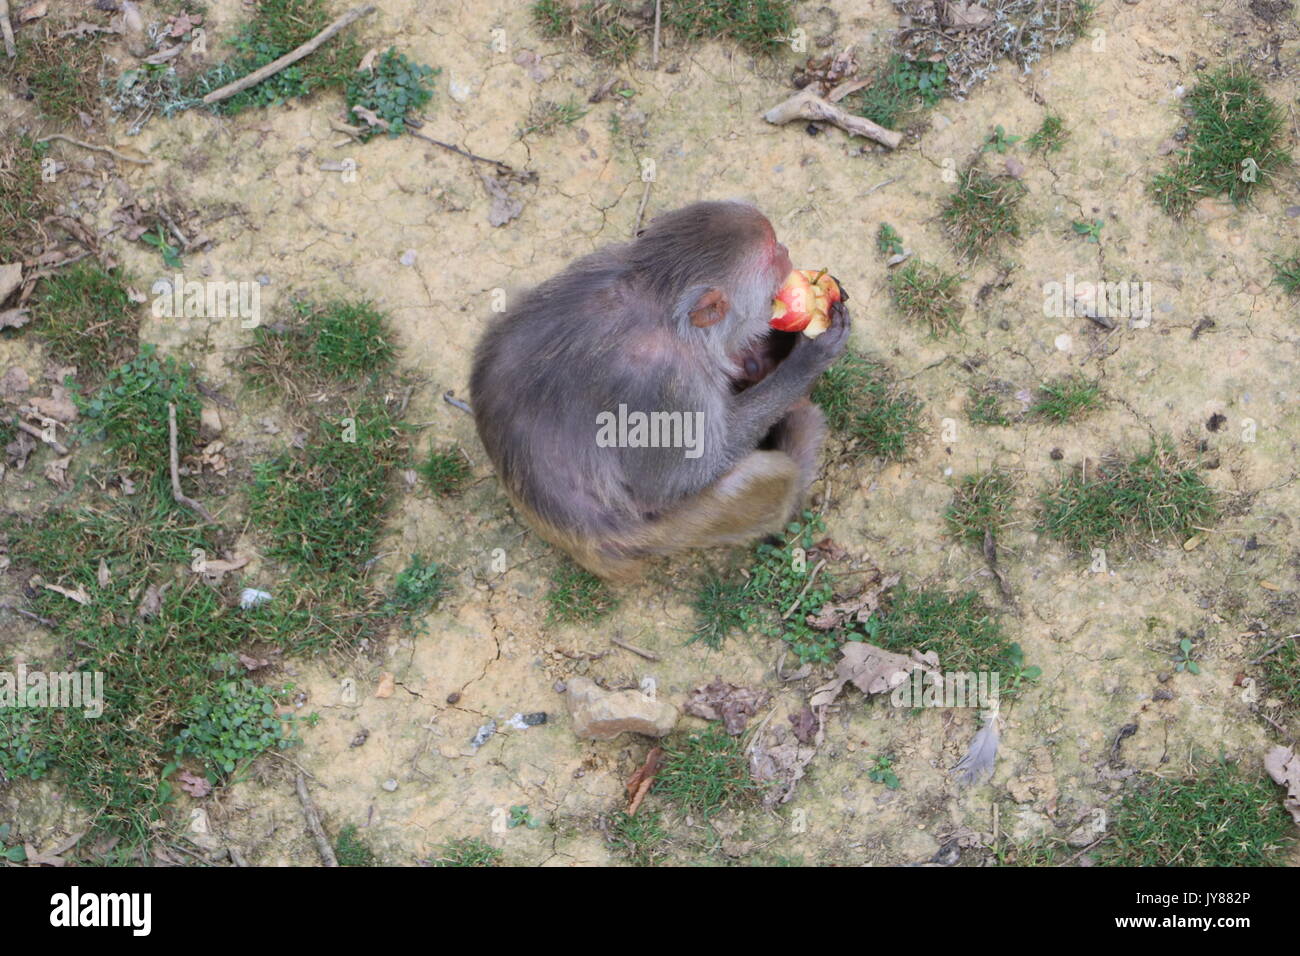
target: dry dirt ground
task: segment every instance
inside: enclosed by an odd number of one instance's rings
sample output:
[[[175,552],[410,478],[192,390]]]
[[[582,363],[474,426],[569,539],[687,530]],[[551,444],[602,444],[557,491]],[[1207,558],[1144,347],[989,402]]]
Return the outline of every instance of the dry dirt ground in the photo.
[[[1145,449],[1154,436],[1205,443],[1222,465],[1204,475],[1237,505],[1189,551],[1176,543],[1110,556],[1105,573],[1035,532],[1030,493],[1003,544],[1002,564],[1019,606],[1003,622],[1043,678],[1005,710],[1002,749],[992,782],[963,788],[950,773],[977,726],[974,710],[903,711],[847,693],[832,714],[825,743],[787,808],[684,822],[667,862],[894,864],[927,861],[954,832],[975,843],[1065,834],[1115,797],[1128,770],[1178,773],[1208,749],[1256,761],[1279,734],[1252,712],[1234,681],[1258,647],[1247,635],[1261,619],[1280,634],[1295,630],[1300,571],[1296,306],[1271,284],[1270,258],[1300,241],[1300,194],[1287,171],[1249,207],[1208,204],[1182,225],[1165,216],[1144,192],[1198,65],[1267,48],[1269,34],[1243,3],[1103,2],[1091,35],[1024,76],[1005,66],[963,102],[943,100],[899,151],[873,148],[838,131],[768,126],[760,114],[788,94],[794,52],[765,62],[718,43],[666,48],[657,72],[644,56],[618,72],[637,93],[629,102],[603,102],[551,137],[517,137],[532,102],[581,98],[613,71],[564,44],[541,40],[524,3],[380,0],[365,37],[442,69],[426,133],[539,173],[515,221],[489,225],[490,199],[468,161],[408,138],[339,147],[328,122],[341,106],[332,96],[223,120],[191,112],[109,140],[155,164],[115,168],[134,190],[174,192],[202,209],[238,204],[245,212],[212,225],[215,244],[189,267],[226,280],[269,279],[262,305],[271,315],[296,290],[370,297],[393,318],[402,366],[425,377],[407,417],[425,424],[417,449],[457,442],[474,458],[475,485],[452,502],[408,492],[397,508],[378,570],[389,576],[420,552],[460,569],[455,592],[420,636],[361,653],[286,661],[284,671],[322,720],[287,757],[307,772],[330,831],[354,822],[386,863],[414,864],[450,838],[481,836],[518,866],[615,863],[597,819],[622,805],[624,782],[648,750],[644,737],[595,744],[576,739],[555,684],[579,673],[617,687],[651,677],[672,701],[714,677],[774,690],[779,721],[819,682],[778,680],[779,641],[735,635],[719,653],[691,644],[693,587],[703,561],[663,562],[601,626],[548,627],[543,598],[557,555],[515,520],[478,446],[470,417],[440,400],[446,388],[465,394],[471,351],[490,316],[490,295],[545,279],[574,257],[632,234],[642,193],[641,158],[657,165],[646,216],[701,198],[748,197],[769,215],[798,265],[830,266],[854,297],[853,347],[889,362],[925,404],[927,433],[903,463],[829,464],[815,491],[830,533],[846,551],[921,584],[978,588],[996,605],[997,589],[980,555],[945,535],[942,517],[956,477],[999,462],[1033,492],[1082,459]],[[1063,115],[1072,137],[1048,160],[1025,158],[1024,238],[1005,255],[1016,268],[999,284],[997,266],[959,263],[935,216],[952,187],[943,171],[968,159],[995,125],[1026,136],[1050,109]],[[212,845],[237,847],[251,864],[316,863],[284,759],[264,758],[252,774],[205,801]],[[1106,405],[1080,425],[973,428],[962,413],[970,383],[991,376],[1025,388],[1070,370],[1101,380]],[[917,253],[963,274],[963,333],[934,340],[891,308],[873,236],[880,221],[892,223]],[[1084,319],[1043,318],[1043,285],[1070,275],[1151,282],[1151,326],[1107,331]],[[193,361],[207,381],[242,397],[234,362],[249,333],[230,320],[146,319],[141,338]],[[0,793],[0,807],[40,846],[78,828],[82,811],[61,801],[57,781]],[[836,42],[878,50],[898,21],[886,0],[834,2]],[[226,421],[228,443],[251,459],[277,450],[252,397]],[[1289,22],[1267,88],[1289,111],[1296,98],[1297,32]],[[1178,630],[1202,632],[1202,673],[1161,682]],[[32,336],[0,338],[0,366],[40,363]],[[156,254],[122,242],[111,250],[138,276],[158,273]],[[35,650],[54,638],[10,616],[6,645]],[[893,754],[899,790],[866,781],[873,756]],[[526,804],[543,827],[493,828],[505,808]],[[655,663],[618,649],[592,661],[571,656],[609,650],[615,634],[659,654]],[[38,501],[43,490],[11,475],[2,488],[12,505]],[[243,16],[237,1],[210,6],[214,36]],[[814,37],[827,31],[825,12],[806,2],[797,8]],[[548,723],[520,731],[505,725],[515,712],[548,712]],[[1099,245],[1073,234],[1075,219],[1105,220]],[[354,183],[320,165],[349,157],[359,164]],[[469,740],[490,717],[501,730],[476,751]],[[104,228],[117,201],[108,189],[92,216]],[[393,697],[373,696],[381,672],[397,676]],[[245,580],[274,590],[255,559]],[[1112,763],[1117,731],[1138,724]],[[508,571],[490,569],[495,548],[505,548]],[[192,806],[183,796],[174,823],[183,830]],[[516,62],[522,50],[541,54],[537,69]],[[361,688],[354,704],[343,700],[345,678]],[[24,104],[8,101],[9,122],[22,121]]]

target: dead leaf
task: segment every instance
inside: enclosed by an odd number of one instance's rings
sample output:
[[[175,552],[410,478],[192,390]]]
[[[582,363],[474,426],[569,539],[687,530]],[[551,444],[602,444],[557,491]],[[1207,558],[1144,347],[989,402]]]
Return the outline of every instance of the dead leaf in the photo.
[[[38,577],[34,577],[31,582],[46,589],[62,595],[84,606],[89,606],[92,602],[91,598],[82,585],[78,585],[76,589],[72,590],[56,585],[46,583]]]
[[[372,71],[374,63],[380,52],[379,47],[370,47],[363,56],[357,68],[357,72],[366,71]]]
[[[504,177],[481,173],[480,178],[486,191],[493,200],[489,212],[489,224],[494,227],[500,227],[521,215],[523,208],[523,201],[511,195],[515,185]]]
[[[650,750],[643,764],[632,776],[626,784],[626,791],[629,797],[629,804],[625,814],[629,816],[634,816],[654,781],[661,763],[663,755],[663,748],[656,746]]]
[[[763,802],[766,807],[771,808],[791,800],[796,783],[804,776],[808,765],[816,755],[818,748],[816,744],[802,744],[782,726],[769,729],[750,746],[750,772],[754,780],[762,784],[771,784],[764,791]],[[815,740],[819,743],[821,738],[820,732]]]
[[[392,697],[395,690],[395,678],[393,674],[389,672],[383,672],[380,677],[375,695],[376,698],[385,699]]]
[[[4,302],[12,292],[22,286],[22,272],[23,268],[22,263],[0,264],[0,303]]]
[[[954,3],[949,1],[944,14],[944,23],[950,29],[957,30],[980,29],[990,26],[994,21],[994,15],[991,11],[972,2]]]
[[[31,399],[30,404],[42,417],[66,424],[76,421],[79,417],[79,413],[75,404],[68,395],[68,390],[60,386],[56,385],[51,387],[51,396],[39,396]]]
[[[39,2],[35,3],[19,11],[17,19],[20,24],[29,22],[45,16],[48,11],[48,4],[43,0]],[[0,300],[4,297],[0,295]]]
[[[8,369],[3,376],[0,376],[0,400],[13,400],[30,389],[30,379],[25,370],[19,366],[13,366]]]
[[[266,667],[271,663],[269,659],[265,659],[255,658],[240,652],[237,656],[241,664],[249,672],[253,672]]]
[[[60,488],[65,488],[67,484],[66,472],[71,459],[69,455],[46,462],[43,475],[52,483]]]
[[[102,589],[106,588],[111,582],[111,573],[105,559],[101,557],[97,574],[97,580],[98,586]]]
[[[1300,824],[1300,761],[1293,749],[1278,745],[1272,748],[1264,759],[1264,767],[1275,782],[1288,788],[1284,800],[1284,806],[1292,816],[1294,823]]]
[[[851,682],[866,694],[886,693],[906,681],[915,668],[937,673],[938,659],[934,651],[923,655],[913,650],[911,657],[888,651],[864,642],[849,642],[841,647],[842,658],[836,667],[836,678],[814,692],[808,704],[815,710],[833,703],[838,697],[844,685]]]
[[[807,624],[820,630],[830,630],[850,622],[865,622],[879,607],[883,594],[898,583],[901,576],[897,573],[884,577],[877,568],[872,576],[875,580],[868,583],[861,592],[847,601],[833,604],[824,605],[819,615],[807,615]]]
[[[15,309],[0,310],[0,329],[7,328],[19,328],[30,322],[29,310],[24,308]]]
[[[805,705],[798,713],[789,715],[788,719],[793,726],[793,732],[797,740],[802,744],[810,744],[814,742],[815,735],[820,724],[811,707]]]
[[[718,676],[712,683],[696,688],[688,697],[684,708],[686,713],[708,720],[722,720],[726,731],[729,735],[736,736],[743,732],[749,720],[770,698],[770,693],[736,686],[725,682]]]
[[[178,775],[178,782],[181,789],[192,797],[199,798],[205,797],[211,793],[212,787],[206,778],[198,776],[182,769]]]
[[[163,595],[171,583],[161,587],[151,582],[147,587],[144,595],[137,609],[137,617],[148,620],[158,615],[161,609]]]
[[[241,569],[249,563],[250,558],[246,556],[238,556],[228,560],[205,560],[201,563],[199,572],[208,577],[220,581],[226,573]]]

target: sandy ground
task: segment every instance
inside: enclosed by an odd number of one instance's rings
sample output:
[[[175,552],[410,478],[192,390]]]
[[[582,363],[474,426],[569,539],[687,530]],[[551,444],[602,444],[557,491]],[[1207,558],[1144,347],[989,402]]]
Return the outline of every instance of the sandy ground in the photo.
[[[761,113],[786,95],[794,54],[766,64],[720,45],[665,49],[661,69],[621,69],[636,97],[594,106],[571,128],[521,141],[516,134],[533,102],[585,96],[613,71],[537,35],[524,4],[381,1],[366,38],[443,69],[427,133],[539,173],[518,219],[499,229],[488,224],[489,198],[468,161],[407,138],[338,147],[328,122],[341,105],[331,96],[225,121],[195,114],[152,122],[138,138],[112,141],[153,157],[155,166],[119,170],[135,191],[176,195],[202,210],[238,204],[245,213],[213,224],[214,247],[186,268],[229,281],[268,277],[263,305],[273,311],[293,291],[370,297],[393,318],[404,366],[429,380],[413,397],[409,418],[425,424],[417,448],[459,442],[475,460],[476,485],[452,503],[411,493],[398,505],[380,569],[391,574],[419,551],[461,568],[455,593],[418,639],[396,639],[373,654],[286,663],[284,670],[323,719],[287,757],[307,771],[331,831],[355,822],[386,863],[426,860],[447,839],[479,835],[517,865],[611,863],[597,817],[620,806],[623,782],[645,756],[646,740],[578,741],[554,684],[579,673],[618,687],[649,677],[674,701],[713,677],[771,688],[788,709],[818,678],[783,685],[774,672],[783,647],[768,638],[735,636],[720,653],[689,645],[696,560],[661,564],[601,627],[546,627],[543,598],[555,554],[513,519],[465,415],[439,399],[446,388],[465,394],[471,351],[490,315],[489,295],[545,279],[574,257],[631,234],[642,194],[641,159],[657,165],[647,216],[699,198],[747,197],[765,209],[798,265],[829,265],[855,297],[853,347],[888,361],[924,401],[928,435],[904,464],[829,465],[817,491],[836,542],[917,584],[980,588],[993,604],[998,594],[980,556],[944,535],[941,516],[956,477],[997,462],[1021,477],[1020,519],[1003,541],[1003,564],[1020,608],[1004,624],[1044,677],[1005,712],[1003,746],[992,784],[962,789],[949,773],[977,726],[974,710],[902,711],[846,693],[829,724],[827,742],[781,815],[755,811],[682,824],[668,859],[889,865],[927,860],[950,833],[1062,836],[1121,791],[1125,770],[1181,772],[1199,750],[1256,760],[1277,735],[1251,712],[1234,680],[1258,648],[1246,635],[1260,619],[1278,633],[1295,624],[1300,581],[1296,306],[1272,287],[1269,259],[1295,247],[1300,231],[1295,178],[1287,171],[1249,207],[1208,204],[1183,226],[1164,216],[1143,192],[1199,64],[1266,48],[1268,33],[1241,3],[1103,2],[1094,22],[1100,31],[1023,76],[1005,67],[964,102],[943,101],[902,149],[887,153],[830,129],[818,136],[763,123]],[[1222,464],[1205,477],[1235,505],[1191,552],[1173,544],[1136,554],[1110,552],[1105,574],[1033,531],[1032,493],[1082,459],[1142,450],[1159,435],[1206,443]],[[1049,108],[1063,116],[1072,137],[1050,160],[1015,152],[1025,164],[1024,240],[1007,251],[1009,282],[976,298],[999,265],[958,263],[936,220],[950,166],[962,166],[995,125],[1027,137]],[[284,761],[271,759],[205,803],[213,845],[237,846],[253,864],[315,863]],[[934,340],[891,308],[873,242],[878,222],[892,223],[917,255],[963,272],[964,334]],[[962,411],[969,385],[993,377],[1022,390],[1070,370],[1101,379],[1106,407],[1077,426],[970,427]],[[1154,314],[1149,327],[1106,331],[1083,319],[1044,319],[1042,286],[1070,275],[1150,282]],[[249,333],[230,320],[146,320],[141,337],[186,357],[228,395],[242,393],[234,362]],[[52,783],[0,795],[41,845],[54,842],[78,820]],[[838,42],[878,52],[897,20],[888,2],[836,2]],[[256,423],[266,409],[243,400],[226,433],[246,463],[279,447]],[[1160,683],[1179,631],[1204,631],[1201,672]],[[1268,86],[1281,103],[1295,103],[1295,22],[1288,23]],[[480,724],[538,710],[551,715],[545,726],[499,732],[476,752],[469,743]],[[619,650],[589,662],[565,654],[606,650],[616,634],[660,654],[655,664]],[[493,828],[506,807],[525,804],[547,824],[535,830]],[[110,247],[135,274],[152,278],[159,264],[141,245]],[[872,756],[891,753],[901,789],[865,782]],[[33,360],[30,339],[0,338],[0,367]],[[1072,234],[1072,220],[1104,219],[1099,245]],[[15,645],[33,649],[53,639],[19,623]],[[223,0],[210,11],[217,29],[238,19],[237,4]],[[354,183],[319,165],[351,157],[359,166]],[[1118,766],[1109,763],[1118,728],[1135,721]],[[3,489],[16,505],[43,493],[9,480]],[[92,214],[102,226],[119,199],[108,189]],[[372,696],[383,671],[399,681],[392,698]],[[275,589],[271,570],[254,563],[248,582]],[[493,549],[505,548],[510,570],[490,572]],[[534,71],[515,61],[524,50],[542,56]],[[344,678],[361,688],[355,703],[344,703]],[[1204,424],[1215,411],[1228,417],[1217,433]],[[503,30],[508,50],[493,50],[493,29]]]

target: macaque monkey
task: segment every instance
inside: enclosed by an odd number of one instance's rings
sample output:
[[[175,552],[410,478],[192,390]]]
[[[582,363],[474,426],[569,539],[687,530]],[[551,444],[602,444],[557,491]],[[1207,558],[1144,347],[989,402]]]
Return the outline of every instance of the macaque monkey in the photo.
[[[593,573],[615,581],[636,577],[647,557],[690,549],[743,543],[782,530],[815,477],[826,425],[822,412],[807,398],[815,381],[846,346],[851,320],[842,302],[832,307],[830,329],[814,339],[769,328],[773,297],[793,265],[763,214],[746,203],[699,202],[658,217],[634,240],[590,254],[522,296],[488,331],[475,352],[470,383],[478,433],[511,501],[531,526]]]

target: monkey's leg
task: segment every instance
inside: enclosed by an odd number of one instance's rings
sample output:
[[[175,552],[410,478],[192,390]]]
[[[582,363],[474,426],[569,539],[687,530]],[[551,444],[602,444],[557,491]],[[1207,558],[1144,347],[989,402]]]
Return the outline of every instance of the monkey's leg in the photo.
[[[827,433],[826,419],[822,410],[805,397],[793,405],[787,413],[773,428],[765,440],[763,447],[785,452],[794,460],[799,470],[799,497],[803,497],[817,475],[820,451]]]

